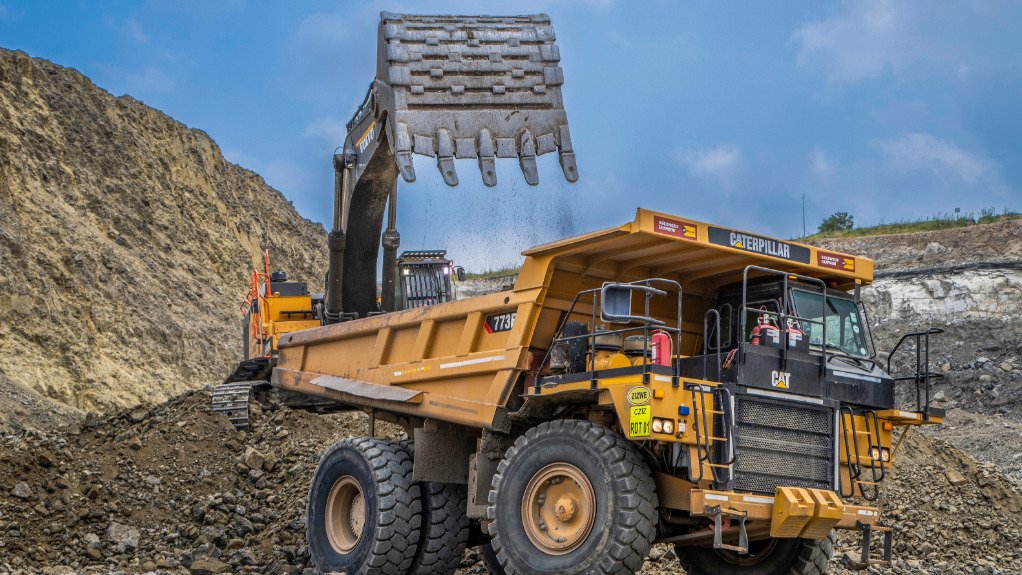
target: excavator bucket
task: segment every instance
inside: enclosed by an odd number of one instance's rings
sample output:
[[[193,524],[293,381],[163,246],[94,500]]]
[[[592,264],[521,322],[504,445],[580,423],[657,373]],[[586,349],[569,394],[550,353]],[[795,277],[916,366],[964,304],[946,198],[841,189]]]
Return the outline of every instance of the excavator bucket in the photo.
[[[349,141],[357,152],[375,136],[374,129],[383,129],[400,174],[407,183],[416,180],[412,154],[434,157],[446,184],[456,187],[459,182],[454,160],[476,158],[485,186],[496,186],[495,158],[517,158],[528,184],[538,185],[537,156],[556,151],[566,180],[576,182],[578,174],[560,88],[564,80],[554,31],[546,14],[506,17],[482,16],[420,16],[382,12],[379,31],[377,75],[364,104],[349,125]]]
[[[496,158],[517,158],[527,183],[538,186],[537,156],[557,151],[564,175],[569,182],[577,182],[578,174],[561,93],[564,78],[554,32],[547,15],[499,17],[487,16],[416,16],[384,12],[379,27],[376,77],[363,101],[347,125],[347,136],[341,153],[334,153],[335,185],[334,226],[329,238],[330,262],[323,318],[328,323],[376,312],[376,264],[381,244],[384,248],[382,310],[396,309],[394,283],[399,235],[396,229],[397,174],[409,183],[416,179],[413,154],[434,157],[445,182],[452,187],[459,183],[454,160],[476,158],[485,186],[496,186]]]

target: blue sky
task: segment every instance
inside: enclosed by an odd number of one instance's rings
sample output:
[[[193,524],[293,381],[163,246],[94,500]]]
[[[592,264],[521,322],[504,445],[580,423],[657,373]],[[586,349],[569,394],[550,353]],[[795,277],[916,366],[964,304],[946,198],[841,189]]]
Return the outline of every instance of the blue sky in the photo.
[[[1022,209],[1022,2],[995,1],[742,2],[627,2],[623,0],[480,2],[283,2],[172,0],[117,2],[0,0],[0,45],[78,69],[115,95],[129,94],[212,136],[230,160],[256,171],[290,198],[302,215],[321,222],[330,221],[332,185],[330,153],[343,139],[342,129],[374,75],[376,31],[380,10],[420,13],[549,13],[557,33],[566,81],[564,92],[581,178],[575,186],[562,181],[555,154],[542,158],[540,189],[525,185],[513,160],[499,166],[499,188],[483,188],[474,165],[459,166],[463,185],[447,189],[427,158],[417,159],[418,182],[401,186],[400,221],[403,248],[447,247],[460,262],[477,269],[512,263],[521,249],[545,240],[628,221],[638,205],[783,237],[801,235],[801,197],[806,195],[809,229],[835,210],[849,211],[861,225],[984,207]]]

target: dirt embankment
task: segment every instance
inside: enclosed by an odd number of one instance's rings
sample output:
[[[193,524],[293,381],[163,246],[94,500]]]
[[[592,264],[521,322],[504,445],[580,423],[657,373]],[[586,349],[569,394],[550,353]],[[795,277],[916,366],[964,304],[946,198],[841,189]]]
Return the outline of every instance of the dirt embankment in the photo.
[[[238,305],[262,249],[270,249],[274,261],[297,277],[318,280],[325,270],[325,237],[322,227],[300,217],[290,203],[256,174],[225,161],[218,147],[205,133],[186,126],[130,97],[115,98],[78,72],[20,53],[0,49],[0,374],[13,385],[84,410],[101,410],[158,401],[222,378],[240,353]]]

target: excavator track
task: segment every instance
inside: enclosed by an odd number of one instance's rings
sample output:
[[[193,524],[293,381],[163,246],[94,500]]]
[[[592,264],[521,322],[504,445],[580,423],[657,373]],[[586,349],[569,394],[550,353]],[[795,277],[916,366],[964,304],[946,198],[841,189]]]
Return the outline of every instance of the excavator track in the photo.
[[[237,429],[249,428],[250,424],[250,416],[249,403],[253,391],[268,386],[268,379],[273,367],[273,359],[266,357],[243,360],[234,371],[225,379],[224,383],[213,387],[211,391],[211,410],[227,417]]]
[[[249,403],[254,385],[266,382],[235,382],[220,384],[211,389],[211,410],[225,416],[238,429],[250,428],[250,416]]]

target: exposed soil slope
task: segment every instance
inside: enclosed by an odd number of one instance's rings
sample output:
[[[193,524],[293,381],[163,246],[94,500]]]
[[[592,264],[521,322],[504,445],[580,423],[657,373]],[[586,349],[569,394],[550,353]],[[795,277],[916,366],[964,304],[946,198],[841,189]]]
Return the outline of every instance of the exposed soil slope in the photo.
[[[275,261],[298,278],[319,279],[325,270],[325,241],[322,227],[300,217],[286,199],[254,173],[225,161],[217,145],[203,132],[189,128],[130,97],[115,98],[80,73],[18,52],[0,50],[0,376],[80,409],[106,409],[165,399],[182,391],[221,379],[240,353],[238,304],[262,249],[269,248]]]

